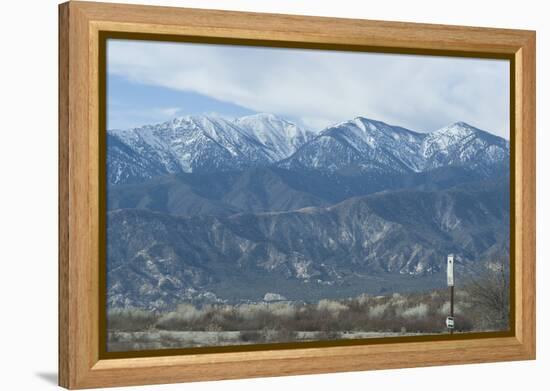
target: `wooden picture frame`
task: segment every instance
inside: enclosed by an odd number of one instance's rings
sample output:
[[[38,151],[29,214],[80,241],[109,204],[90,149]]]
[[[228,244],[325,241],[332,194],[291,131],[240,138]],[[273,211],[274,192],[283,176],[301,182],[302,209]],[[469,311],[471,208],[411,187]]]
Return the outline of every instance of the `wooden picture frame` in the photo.
[[[531,31],[267,14],[69,1],[59,6],[59,384],[69,389],[303,374],[535,359],[535,32]],[[513,216],[511,252],[513,259],[512,332],[505,335],[445,338],[433,340],[413,339],[333,346],[306,346],[302,348],[221,352],[165,356],[106,358],[101,355],[102,329],[100,276],[103,271],[98,261],[102,250],[100,237],[102,192],[100,150],[100,134],[105,113],[99,98],[101,91],[100,74],[101,36],[104,32],[119,33],[154,34],[163,39],[186,37],[207,40],[236,40],[292,47],[345,48],[350,50],[478,57],[507,58],[514,64],[511,80],[513,106],[511,111],[512,164]]]

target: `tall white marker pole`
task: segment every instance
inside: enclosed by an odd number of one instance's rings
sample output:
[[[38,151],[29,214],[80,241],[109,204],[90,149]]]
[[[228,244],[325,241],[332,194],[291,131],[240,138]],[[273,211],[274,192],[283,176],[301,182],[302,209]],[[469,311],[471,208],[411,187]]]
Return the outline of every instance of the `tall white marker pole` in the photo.
[[[450,315],[447,319],[446,323],[452,336],[454,329],[454,254],[449,254],[447,258],[447,283],[450,288]]]

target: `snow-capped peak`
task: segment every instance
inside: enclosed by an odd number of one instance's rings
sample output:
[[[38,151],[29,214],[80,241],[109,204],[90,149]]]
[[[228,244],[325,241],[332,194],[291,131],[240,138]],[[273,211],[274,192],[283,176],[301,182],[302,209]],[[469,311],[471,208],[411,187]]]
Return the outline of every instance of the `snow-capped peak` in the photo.
[[[426,160],[426,167],[433,168],[448,165],[460,165],[466,162],[471,162],[476,164],[493,163],[507,159],[509,154],[509,142],[504,139],[470,125],[467,123],[460,121],[451,124],[427,134],[422,143],[421,152]]]
[[[165,122],[127,130],[109,131],[112,146],[118,148],[111,156],[121,156],[109,160],[112,182],[116,183],[147,178],[164,173],[228,170],[260,165],[266,165],[285,158],[289,156],[312,137],[311,133],[288,121],[271,114],[258,114],[233,120],[218,116],[189,115],[175,118]],[[149,171],[143,170],[144,166],[153,167]],[[132,150],[135,156],[127,154]],[[120,143],[128,147],[124,149]]]
[[[112,183],[122,183],[168,173],[229,170],[279,163],[280,167],[337,170],[352,167],[368,170],[379,170],[393,172],[423,171],[449,165],[487,166],[509,161],[509,142],[501,138],[462,122],[456,122],[430,133],[420,133],[364,117],[359,117],[331,126],[316,134],[274,114],[260,113],[231,120],[220,116],[206,116],[198,115],[179,117],[166,122],[128,130],[109,130],[108,146],[117,152],[109,152],[109,178]]]
[[[268,148],[270,155],[273,160],[280,160],[291,155],[294,152],[302,145],[313,137],[313,133],[308,131],[289,121],[271,114],[263,113],[256,114],[238,118],[233,122],[251,137]]]
[[[285,167],[305,167],[332,171],[352,167],[364,167],[368,170],[378,169],[402,172],[411,171],[418,172],[449,165],[489,166],[496,163],[506,162],[509,155],[509,145],[506,140],[476,128],[464,122],[457,122],[431,133],[419,133],[397,126],[363,117],[357,117],[324,129],[314,140],[308,143],[281,165]]]
[[[428,146],[435,143],[442,149],[448,148],[450,146],[457,143],[465,143],[470,139],[475,139],[480,138],[492,144],[497,144],[503,146],[507,144],[507,141],[499,137],[475,127],[465,122],[459,121],[443,127],[437,130],[427,134],[424,144]]]
[[[321,169],[325,167],[331,171],[342,169],[349,166],[364,167],[368,170],[372,169],[396,171],[400,172],[410,170],[417,171],[421,169],[422,160],[418,153],[419,145],[424,135],[409,130],[363,117],[357,117],[351,120],[336,124],[321,131],[317,137],[303,147],[287,161],[282,164],[288,167],[303,167]]]
[[[437,130],[436,130],[430,134],[435,135],[433,136],[440,135],[449,135],[466,136],[475,133],[483,131],[474,127],[465,122],[460,121],[458,122],[452,123]]]

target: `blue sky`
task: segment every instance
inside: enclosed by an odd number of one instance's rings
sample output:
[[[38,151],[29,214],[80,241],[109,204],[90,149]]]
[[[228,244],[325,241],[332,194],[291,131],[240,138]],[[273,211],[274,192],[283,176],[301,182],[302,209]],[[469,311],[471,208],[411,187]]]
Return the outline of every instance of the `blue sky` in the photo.
[[[422,132],[432,131],[456,121],[463,121],[509,139],[509,70],[507,61],[442,57],[365,53],[198,44],[109,40],[107,56],[108,94],[107,107],[108,128],[128,128],[165,121],[178,116],[193,114],[219,115],[231,118],[261,112],[267,112],[282,116],[313,130],[319,130],[327,126],[359,116],[363,116]]]
[[[256,112],[231,103],[221,101],[193,91],[178,90],[141,83],[116,74],[108,74],[108,129],[124,129],[147,124],[158,123],[177,116],[211,114],[233,117],[253,114]]]

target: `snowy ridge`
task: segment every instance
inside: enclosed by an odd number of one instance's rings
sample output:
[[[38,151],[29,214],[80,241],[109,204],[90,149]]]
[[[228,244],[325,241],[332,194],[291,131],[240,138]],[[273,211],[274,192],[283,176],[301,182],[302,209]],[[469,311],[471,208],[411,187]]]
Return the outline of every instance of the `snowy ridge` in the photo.
[[[481,167],[506,162],[509,157],[509,145],[508,141],[462,122],[455,123],[430,133],[418,133],[401,127],[389,125],[383,122],[360,117],[341,123],[321,131],[318,136],[304,145],[291,157],[280,163],[281,167],[316,169],[335,171],[345,169],[353,169],[383,172],[420,172],[444,166],[464,166]]]
[[[314,137],[314,133],[299,127],[295,124],[272,114],[261,113],[253,115],[242,117],[235,120],[235,124],[245,131],[259,143],[265,146],[269,152],[270,157],[274,162],[288,157],[302,145]]]
[[[435,168],[450,165],[462,165],[468,163],[479,165],[482,164],[490,164],[507,160],[509,156],[509,142],[506,140],[476,128],[464,122],[457,122],[428,134],[423,141],[421,148],[421,152],[424,159],[426,168]]]
[[[203,116],[188,116],[174,119],[164,123],[127,130],[114,130],[108,132],[108,178],[110,183],[128,183],[150,178],[158,175],[185,172],[207,172],[240,169],[253,166],[264,166],[287,157],[304,143],[313,137],[311,133],[290,122],[271,115],[246,116],[233,121],[219,117]]]
[[[360,117],[325,129],[313,140],[304,146],[285,162],[281,165],[288,168],[299,167],[335,170],[344,168],[348,166],[354,166],[366,169],[401,171],[421,171],[423,160],[419,153],[420,145],[425,135],[403,128],[389,125],[383,122]]]
[[[288,169],[312,169],[332,172],[340,170],[358,170],[362,172],[396,173],[421,172],[445,166],[468,166],[484,170],[489,166],[508,162],[510,150],[508,141],[462,122],[455,123],[430,133],[420,133],[379,121],[361,117],[331,126],[316,134],[275,115],[262,113],[231,120],[213,116],[186,116],[162,123],[128,130],[108,130],[108,181],[113,184],[138,182],[155,176],[178,173],[226,171],[273,165]]]

